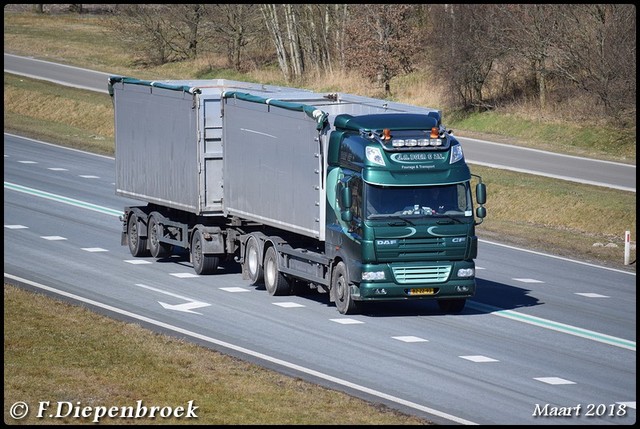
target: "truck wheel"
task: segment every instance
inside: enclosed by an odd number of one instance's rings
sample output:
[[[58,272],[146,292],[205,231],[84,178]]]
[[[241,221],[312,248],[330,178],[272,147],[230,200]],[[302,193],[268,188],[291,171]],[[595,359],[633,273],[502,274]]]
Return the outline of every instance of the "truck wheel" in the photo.
[[[129,219],[127,225],[127,236],[128,246],[131,254],[135,257],[148,256],[147,243],[147,239],[139,236],[138,229],[138,218],[136,214],[132,214]]]
[[[446,313],[453,314],[460,313],[464,308],[466,303],[466,299],[462,298],[463,299],[442,299],[438,300],[438,303],[440,310]]]
[[[356,302],[352,299],[350,286],[348,280],[346,267],[343,262],[339,262],[335,267],[332,274],[331,286],[334,290],[335,294],[335,302],[337,310],[342,314],[346,315],[349,314],[353,314],[357,312],[357,307]]]
[[[205,275],[210,274],[217,270],[220,258],[214,255],[205,255],[203,252],[203,244],[204,240],[202,236],[202,232],[198,229],[195,229],[191,242],[191,261],[196,273],[200,275]]]
[[[264,260],[264,281],[266,289],[270,295],[275,296],[287,295],[290,291],[290,286],[288,281],[278,269],[276,249],[273,247],[268,247]]]
[[[151,256],[155,258],[161,258],[166,256],[170,254],[171,248],[170,244],[160,242],[158,237],[163,234],[159,231],[162,227],[156,220],[155,216],[150,216],[148,223],[148,236],[149,248]]]
[[[264,273],[259,256],[259,248],[257,240],[255,237],[250,237],[247,242],[246,248],[245,259],[244,263],[250,280],[250,285],[255,285],[264,282]]]

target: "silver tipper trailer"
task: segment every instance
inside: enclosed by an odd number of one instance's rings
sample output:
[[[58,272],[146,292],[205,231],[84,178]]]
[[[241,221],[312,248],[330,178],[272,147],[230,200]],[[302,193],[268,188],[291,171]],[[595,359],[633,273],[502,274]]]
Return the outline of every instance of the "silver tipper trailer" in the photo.
[[[273,96],[284,91],[303,91],[288,88],[217,79],[213,80],[147,81],[124,77],[114,76],[109,79],[109,91],[113,99],[115,124],[116,191],[118,195],[185,211],[199,215],[223,215],[222,125],[221,98],[223,92],[231,90],[250,92],[264,96]]]

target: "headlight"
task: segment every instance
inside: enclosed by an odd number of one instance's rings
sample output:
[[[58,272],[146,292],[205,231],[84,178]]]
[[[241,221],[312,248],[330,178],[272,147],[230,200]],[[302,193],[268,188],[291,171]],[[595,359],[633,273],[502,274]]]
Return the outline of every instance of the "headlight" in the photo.
[[[363,281],[384,280],[386,279],[385,272],[383,271],[377,271],[375,272],[363,272],[362,275],[362,279]]]
[[[464,157],[461,145],[457,144],[451,147],[451,155],[450,164],[452,164],[459,161],[463,159]]]
[[[465,268],[463,269],[459,269],[457,273],[457,276],[461,278],[472,277],[475,275],[475,269],[473,268]]]
[[[366,158],[371,162],[378,165],[385,166],[385,162],[381,152],[380,148],[368,146],[366,148]]]

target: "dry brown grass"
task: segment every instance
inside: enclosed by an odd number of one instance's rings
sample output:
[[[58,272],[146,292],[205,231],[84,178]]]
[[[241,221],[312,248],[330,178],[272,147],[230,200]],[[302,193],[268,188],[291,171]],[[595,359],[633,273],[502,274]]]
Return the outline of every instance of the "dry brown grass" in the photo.
[[[193,399],[198,407],[196,420],[172,419],[102,419],[102,424],[211,424],[215,425],[278,424],[421,425],[430,424],[425,420],[400,413],[379,404],[370,403],[345,394],[272,371],[179,339],[151,332],[136,324],[117,321],[97,314],[89,310],[4,284],[4,423],[37,424],[93,424],[92,420],[69,417],[57,419],[37,418],[35,411],[40,401],[80,403],[84,406],[135,406],[138,399],[148,406],[181,406]],[[31,406],[32,412],[23,420],[15,421],[8,415],[9,405],[22,400]]]
[[[92,114],[106,119],[112,115],[113,109],[106,106],[81,100],[67,99],[51,94],[46,94],[33,90],[8,86],[4,92],[5,106],[10,106],[11,112],[15,114],[53,122],[66,123],[73,127],[86,129],[90,128],[94,130],[96,134],[113,137],[113,125],[111,120],[95,121]],[[91,115],[86,114],[91,111]]]

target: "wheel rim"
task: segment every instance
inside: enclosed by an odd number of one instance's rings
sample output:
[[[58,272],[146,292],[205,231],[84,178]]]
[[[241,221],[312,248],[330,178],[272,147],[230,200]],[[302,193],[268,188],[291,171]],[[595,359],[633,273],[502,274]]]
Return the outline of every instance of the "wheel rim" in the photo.
[[[354,312],[356,308],[356,305],[353,300],[346,268],[344,264],[341,261],[335,268],[332,280],[332,287],[334,289],[334,294],[335,304],[338,310],[342,314],[350,314]]]
[[[249,248],[247,257],[248,261],[248,267],[251,278],[255,278],[257,274],[258,270],[258,260],[257,249],[252,241]]]
[[[194,265],[199,266],[201,265],[202,256],[201,251],[201,246],[200,242],[199,235],[196,235],[194,239],[192,247],[193,261]]]
[[[340,275],[337,280],[336,284],[337,290],[336,289],[337,295],[337,299],[341,302],[345,302],[346,298],[346,287],[344,279],[344,276]]]
[[[157,228],[158,224],[156,223],[154,218],[153,217],[149,223],[151,225],[149,237],[151,244],[152,248],[157,248],[159,245],[159,241],[157,235]]]
[[[270,258],[267,259],[266,266],[265,265],[266,271],[265,276],[267,281],[266,282],[267,286],[271,287],[274,284],[275,280],[275,266],[274,261]]]
[[[130,247],[134,249],[137,248],[138,239],[137,224],[137,219],[134,215],[130,220],[129,223],[128,240],[129,238]]]

